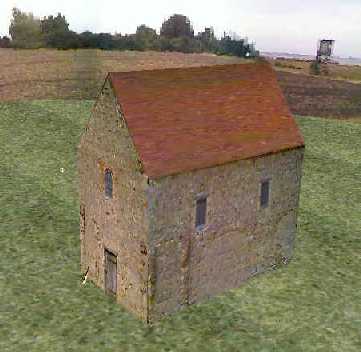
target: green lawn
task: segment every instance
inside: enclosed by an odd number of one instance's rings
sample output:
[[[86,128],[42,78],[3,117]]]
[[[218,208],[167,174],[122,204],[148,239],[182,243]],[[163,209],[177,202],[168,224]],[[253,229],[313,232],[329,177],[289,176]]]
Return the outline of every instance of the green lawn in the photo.
[[[246,352],[287,351],[361,352],[361,124],[307,117],[297,119],[306,139],[306,150],[299,219],[299,228],[294,258],[288,266],[252,279],[240,288],[202,304],[191,307],[148,328],[103,294],[101,290],[90,284],[80,288],[79,259],[78,208],[75,161],[76,146],[92,105],[90,101],[36,101],[0,104],[0,351],[44,351],[48,352],[65,351],[238,351]]]

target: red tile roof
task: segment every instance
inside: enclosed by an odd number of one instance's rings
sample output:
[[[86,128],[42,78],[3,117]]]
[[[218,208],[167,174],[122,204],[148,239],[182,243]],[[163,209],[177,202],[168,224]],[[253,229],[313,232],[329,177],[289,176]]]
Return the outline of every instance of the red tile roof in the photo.
[[[158,177],[223,164],[229,162],[303,146],[304,140],[288,108],[272,68],[267,62],[251,63],[142,71],[110,73],[109,77],[114,91],[146,174],[151,177]]]

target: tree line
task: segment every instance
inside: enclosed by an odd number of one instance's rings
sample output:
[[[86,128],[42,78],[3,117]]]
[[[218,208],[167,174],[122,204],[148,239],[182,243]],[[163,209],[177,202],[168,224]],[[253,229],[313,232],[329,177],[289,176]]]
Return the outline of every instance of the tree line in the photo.
[[[69,29],[69,24],[64,15],[58,13],[56,17],[51,15],[40,19],[29,13],[23,12],[17,8],[13,8],[9,31],[11,39],[6,37],[0,38],[0,47],[25,48],[31,49],[44,47],[49,48],[64,49],[97,48],[105,50],[133,50],[178,51],[188,53],[211,52],[222,55],[233,55],[241,57],[253,57],[259,54],[253,44],[249,44],[246,39],[239,38],[234,35],[225,34],[219,39],[215,38],[213,27],[207,27],[196,35],[188,17],[180,14],[174,14],[162,23],[159,35],[154,29],[143,24],[138,26],[135,34],[125,34],[95,33],[88,31],[77,33]]]

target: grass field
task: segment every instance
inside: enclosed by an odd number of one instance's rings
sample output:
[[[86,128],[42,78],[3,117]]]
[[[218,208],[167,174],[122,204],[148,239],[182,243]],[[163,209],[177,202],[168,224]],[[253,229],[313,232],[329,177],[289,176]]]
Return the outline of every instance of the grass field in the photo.
[[[75,158],[76,146],[92,105],[91,101],[66,101],[0,102],[0,347],[0,352],[17,351],[55,352],[74,351],[171,351],[314,352],[361,352],[361,243],[360,239],[361,219],[361,157],[361,124],[308,117],[297,118],[306,140],[306,153],[300,203],[299,225],[294,257],[290,265],[254,278],[239,288],[199,305],[190,307],[148,328],[119,306],[114,304],[97,288],[90,284],[80,288],[79,259],[79,225]]]

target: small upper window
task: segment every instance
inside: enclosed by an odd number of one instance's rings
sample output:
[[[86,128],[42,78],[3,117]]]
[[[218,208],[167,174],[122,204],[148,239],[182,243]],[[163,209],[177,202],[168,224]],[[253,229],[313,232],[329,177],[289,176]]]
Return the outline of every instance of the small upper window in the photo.
[[[105,180],[104,178],[105,186],[105,197],[108,198],[112,198],[113,192],[113,184],[112,171],[108,169],[106,169],[105,172]]]
[[[80,206],[80,232],[83,236],[85,232],[85,207],[82,203]]]
[[[261,182],[261,186],[260,203],[261,207],[267,207],[269,203],[269,191],[270,181],[268,180],[266,180]]]
[[[195,225],[197,229],[198,229],[202,228],[205,224],[206,220],[206,214],[207,202],[207,198],[205,197],[201,197],[196,200],[196,223]]]

